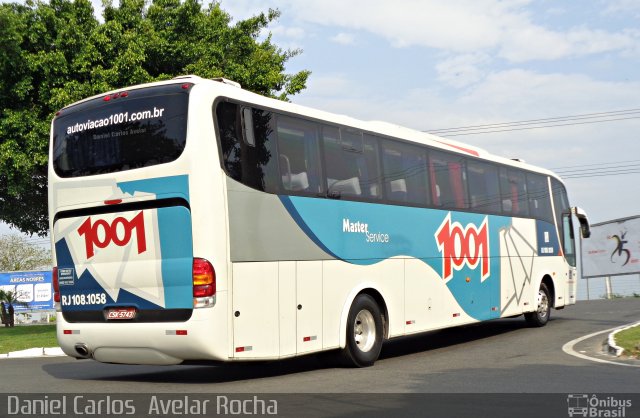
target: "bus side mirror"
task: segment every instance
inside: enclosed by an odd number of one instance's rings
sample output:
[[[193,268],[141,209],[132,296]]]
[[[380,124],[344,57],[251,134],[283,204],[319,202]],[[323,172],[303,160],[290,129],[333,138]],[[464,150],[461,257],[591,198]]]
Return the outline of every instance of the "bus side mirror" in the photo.
[[[579,223],[582,238],[589,238],[591,234],[589,221],[587,215],[585,211],[578,207],[573,207],[572,211],[575,215]]]

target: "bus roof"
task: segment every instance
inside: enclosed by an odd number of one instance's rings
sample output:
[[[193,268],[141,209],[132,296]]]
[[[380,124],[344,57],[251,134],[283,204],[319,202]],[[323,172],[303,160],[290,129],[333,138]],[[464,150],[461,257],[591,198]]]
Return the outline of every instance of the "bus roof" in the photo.
[[[371,121],[365,121],[348,116],[324,111],[263,96],[242,88],[239,83],[225,78],[207,79],[194,75],[177,76],[170,80],[142,84],[114,90],[93,96],[79,101],[64,107],[66,109],[85,102],[126,91],[183,82],[198,85],[207,85],[214,89],[216,95],[232,98],[268,108],[301,115],[327,123],[348,126],[375,134],[392,137],[426,145],[437,148],[523,169],[541,173],[551,176],[561,181],[558,175],[549,170],[536,166],[528,164],[521,160],[502,157],[491,153],[479,147],[387,122],[375,120]]]

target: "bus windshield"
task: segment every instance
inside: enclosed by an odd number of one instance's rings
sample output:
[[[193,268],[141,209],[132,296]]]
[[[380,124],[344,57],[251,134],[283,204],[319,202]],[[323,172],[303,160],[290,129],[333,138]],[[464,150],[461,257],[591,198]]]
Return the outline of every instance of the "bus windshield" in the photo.
[[[62,110],[54,121],[53,132],[53,168],[60,177],[79,177],[127,170],[175,161],[181,154],[185,146],[189,89],[183,87],[191,85],[175,84],[136,90],[100,97]]]

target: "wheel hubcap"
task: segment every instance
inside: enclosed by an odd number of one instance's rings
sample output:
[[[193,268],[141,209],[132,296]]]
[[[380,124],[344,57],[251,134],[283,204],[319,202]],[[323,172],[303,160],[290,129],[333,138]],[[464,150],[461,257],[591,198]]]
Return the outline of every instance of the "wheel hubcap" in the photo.
[[[548,298],[546,293],[541,290],[540,290],[538,294],[538,313],[540,317],[546,317],[548,313],[549,309],[549,303]]]
[[[363,352],[368,352],[374,345],[376,337],[375,321],[372,314],[367,310],[362,310],[355,316],[354,327],[354,339],[357,347]]]

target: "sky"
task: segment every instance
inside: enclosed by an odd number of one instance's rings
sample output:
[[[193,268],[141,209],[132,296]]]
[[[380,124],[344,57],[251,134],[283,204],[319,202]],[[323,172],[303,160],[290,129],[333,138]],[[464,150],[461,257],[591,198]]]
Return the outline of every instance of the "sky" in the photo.
[[[640,3],[636,0],[501,1],[495,0],[296,0],[221,0],[221,6],[237,21],[272,8],[280,9],[281,17],[268,28],[274,43],[283,49],[300,49],[301,53],[288,61],[288,73],[306,69],[312,72],[305,91],[290,98],[295,103],[366,120],[380,120],[427,132],[451,128],[440,135],[480,147],[499,156],[522,159],[529,163],[553,170],[564,176],[572,204],[584,208],[593,223],[640,215],[640,28]],[[535,125],[521,123],[489,127],[486,134],[460,127],[542,120],[544,128],[528,129]],[[6,231],[6,226],[0,226],[0,234]]]

